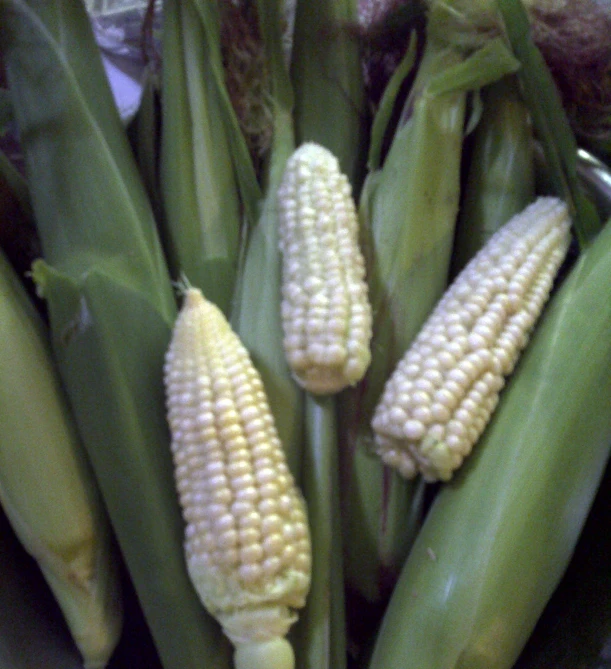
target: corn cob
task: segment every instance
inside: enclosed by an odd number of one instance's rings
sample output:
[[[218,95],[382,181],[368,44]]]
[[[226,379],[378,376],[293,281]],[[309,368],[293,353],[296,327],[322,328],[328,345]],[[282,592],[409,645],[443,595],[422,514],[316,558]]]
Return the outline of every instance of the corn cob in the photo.
[[[583,253],[551,300],[503,394],[502,400],[477,449],[454,479],[441,488],[418,536],[395,589],[378,636],[369,669],[438,669],[442,667],[476,667],[480,669],[509,669],[513,665],[568,564],[608,460],[611,441],[611,282],[611,227],[609,223]]]
[[[105,667],[115,648],[122,628],[122,606],[115,554],[111,546],[110,528],[93,475],[87,462],[52,360],[47,333],[7,260],[0,253],[0,336],[3,354],[0,367],[0,501],[20,541],[38,563],[65,616],[67,624],[88,668]]]
[[[292,667],[294,661],[291,647],[284,637],[297,617],[293,610],[304,605],[310,582],[310,545],[305,506],[287,466],[261,380],[245,349],[218,308],[206,300],[198,289],[188,287],[166,357],[165,378],[176,482],[186,524],[185,550],[189,574],[204,605],[218,620],[236,648],[236,667]]]
[[[556,198],[547,197],[539,199],[501,228],[467,266],[444,295],[388,381],[372,420],[377,450],[385,463],[397,469],[405,478],[412,478],[420,471],[427,481],[448,480],[469,453],[486,426],[495,407],[506,376],[512,372],[520,352],[525,347],[530,332],[549,295],[557,271],[568,249],[570,222],[566,205]]]
[[[348,179],[340,171],[337,159],[326,149],[314,143],[306,143],[297,149],[288,161],[278,196],[280,215],[279,237],[283,260],[282,293],[282,321],[285,335],[283,342],[288,362],[298,383],[311,392],[318,394],[332,394],[358,382],[363,376],[371,359],[369,347],[372,331],[372,317],[365,280],[364,260],[358,246],[358,221]]]

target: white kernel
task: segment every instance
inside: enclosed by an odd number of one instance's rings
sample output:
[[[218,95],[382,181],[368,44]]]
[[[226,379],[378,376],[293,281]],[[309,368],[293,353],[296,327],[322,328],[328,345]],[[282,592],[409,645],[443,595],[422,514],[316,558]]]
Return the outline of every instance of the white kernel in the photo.
[[[281,555],[282,552],[285,545],[285,541],[280,533],[274,533],[265,537],[262,545],[264,551],[266,555]]]
[[[463,445],[464,441],[461,437],[455,434],[449,434],[446,438],[446,444],[449,450],[455,452],[461,453],[463,449]]]
[[[282,552],[281,559],[285,565],[289,565],[293,562],[297,554],[294,545],[285,545]]]
[[[264,516],[276,513],[279,511],[279,507],[278,500],[272,497],[273,498],[266,498],[261,500],[258,506],[260,514]]]
[[[416,391],[411,394],[410,402],[410,406],[415,407],[421,405],[428,405],[431,401],[431,396],[427,392],[421,391]]]
[[[437,402],[451,409],[452,409],[456,406],[457,400],[456,396],[444,388],[440,388],[435,392],[434,399]]]
[[[237,497],[242,491],[254,489],[256,483],[255,478],[251,472],[231,478],[231,487],[235,492]]]
[[[214,519],[214,525],[215,531],[218,535],[234,529],[235,527],[235,520],[232,514],[226,512],[220,515]]]
[[[427,406],[418,406],[412,411],[413,419],[425,425],[429,424],[433,419],[431,409]]]
[[[427,394],[427,396],[433,393],[435,389],[434,385],[425,377],[420,377],[414,381],[413,388],[414,386],[415,391],[420,391]]]
[[[280,516],[276,514],[271,515],[263,518],[261,525],[262,534],[267,535],[276,532],[276,533],[281,531],[283,527],[283,521]]]
[[[431,413],[432,417],[435,421],[442,422],[447,422],[451,417],[451,412],[448,407],[443,404],[438,402],[434,402],[431,406]]]
[[[229,398],[222,397],[216,400],[215,404],[215,408],[217,415],[229,410],[233,409],[233,401]]]
[[[254,502],[258,500],[259,494],[255,486],[248,486],[248,487],[235,490],[235,496],[237,501],[244,502]]]
[[[232,462],[227,465],[227,473],[230,477],[235,478],[250,473],[251,469],[250,463],[241,459],[236,461]]]
[[[407,419],[407,415],[405,411],[399,406],[392,406],[389,411],[387,415],[387,419],[396,424],[403,424]]]
[[[261,516],[255,510],[254,512],[254,507],[251,506],[249,510],[244,510],[239,516],[239,525],[240,529],[244,529],[251,528],[259,529],[261,526]]]
[[[255,477],[258,484],[262,485],[268,483],[274,482],[278,474],[271,468],[267,467],[267,468],[258,469],[255,474]]]
[[[261,579],[263,575],[263,571],[261,565],[257,563],[248,563],[242,564],[239,568],[239,573],[240,577],[244,582],[248,583],[252,583],[257,581]]]
[[[423,373],[423,378],[427,380],[431,385],[433,390],[437,387],[441,385],[443,381],[443,375],[437,369],[427,368]]]
[[[280,569],[282,565],[281,560],[278,556],[272,555],[263,560],[261,566],[265,576],[270,577],[276,574]]]
[[[469,345],[472,350],[478,350],[486,347],[487,343],[486,339],[480,335],[476,333],[471,333],[468,337],[468,341]]]
[[[205,473],[208,478],[207,478],[207,488],[211,490],[222,488],[227,488],[229,485],[228,480],[225,474],[221,474],[210,476],[208,477],[208,472],[206,471]]]
[[[267,499],[273,498],[277,498],[280,492],[277,484],[272,482],[268,482],[260,487],[259,492],[262,498]]]
[[[261,532],[259,528],[252,526],[246,527],[240,527],[238,531],[239,540],[240,546],[247,546],[253,544],[257,544],[261,539]]]
[[[235,547],[238,542],[238,533],[233,529],[224,532],[217,538],[217,542],[220,549],[224,550]]]
[[[264,554],[263,549],[261,545],[257,543],[252,543],[241,548],[239,552],[240,556],[240,559],[243,564],[248,564],[259,563],[263,558]]]
[[[465,373],[465,372],[458,367],[448,370],[447,378],[462,387],[465,387],[469,382],[469,377]]]
[[[415,364],[410,364],[405,367],[404,372],[405,376],[408,378],[416,378],[420,373],[420,366]]]
[[[282,494],[278,500],[278,507],[282,513],[287,514],[291,512],[294,505],[293,501],[290,495]]]
[[[425,432],[425,427],[420,421],[414,420],[409,420],[404,423],[403,431],[406,439],[413,441],[418,441],[424,436]]]

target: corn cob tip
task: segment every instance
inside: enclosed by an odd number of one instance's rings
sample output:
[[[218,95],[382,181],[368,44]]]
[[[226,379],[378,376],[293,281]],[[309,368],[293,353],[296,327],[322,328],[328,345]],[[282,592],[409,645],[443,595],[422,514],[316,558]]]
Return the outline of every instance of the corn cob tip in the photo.
[[[555,198],[542,196],[498,231],[464,269],[444,295],[388,381],[372,421],[377,451],[385,463],[395,468],[406,478],[412,478],[420,472],[426,481],[449,480],[480,437],[497,404],[506,376],[510,374],[549,295],[557,271],[568,250],[570,222],[566,204]]]
[[[309,142],[299,147],[289,158],[278,194],[280,247],[282,254],[282,320],[286,358],[297,382],[307,390],[316,394],[332,394],[358,382],[365,374],[371,359],[369,346],[372,333],[372,317],[365,277],[365,263],[358,244],[358,219],[348,179],[340,170],[337,158],[322,146]]]
[[[220,310],[195,288],[188,288],[173,333],[164,369],[176,484],[186,524],[185,551],[189,575],[205,607],[215,616],[234,645],[242,667],[258,667],[254,659],[248,665],[248,656],[269,658],[268,666],[283,669],[291,664],[272,664],[270,658],[293,656],[287,641],[282,640],[297,617],[295,610],[303,606],[309,588],[311,563],[309,531],[305,504],[288,468],[261,380],[246,350]]]

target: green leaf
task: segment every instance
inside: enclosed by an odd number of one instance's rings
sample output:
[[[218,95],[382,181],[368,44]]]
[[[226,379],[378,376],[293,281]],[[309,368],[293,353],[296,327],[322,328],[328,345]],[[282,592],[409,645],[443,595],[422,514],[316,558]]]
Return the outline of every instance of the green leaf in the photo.
[[[154,217],[108,83],[84,6],[75,0],[0,0],[0,43],[6,63],[44,258],[34,269],[35,278],[48,303],[56,360],[127,566],[165,669],[226,668],[230,662],[218,628],[205,612],[187,575],[182,546],[184,528],[174,483],[162,379],[163,359],[176,313],[176,304]]]
[[[6,89],[0,87],[0,137],[7,131],[7,127],[13,120],[14,116],[12,102],[10,96],[10,92]]]
[[[169,0],[165,3],[163,42],[164,61],[162,89],[161,189],[165,212],[163,232],[173,276],[177,280],[182,274],[227,314],[230,308],[237,270],[243,213],[240,201],[240,193],[231,151],[231,143],[224,117],[224,101],[213,69],[209,66],[220,47],[219,42],[211,44],[194,3],[190,1],[183,3]]]
[[[368,120],[359,48],[359,44],[344,26],[358,21],[356,0],[298,0],[296,8],[295,25],[291,66],[291,79],[295,93],[295,105],[294,114],[297,145],[310,141],[316,142],[329,150],[338,158],[341,170],[346,174],[356,193],[360,190],[364,176],[367,138],[366,127]]]
[[[441,95],[445,93],[462,91],[466,92],[478,89],[495,81],[508,74],[515,73],[519,69],[520,64],[507,47],[502,38],[493,38],[463,61],[436,74],[431,80],[428,89],[428,95]]]
[[[528,16],[520,0],[496,0],[512,48],[521,65],[518,75],[522,86],[523,95],[531,114],[536,134],[542,143],[551,179],[557,196],[566,201],[572,218],[579,245],[583,249],[600,229],[600,221],[595,208],[583,191],[577,177],[576,165],[577,155],[577,145],[562,105],[561,99],[552,77],[541,54],[532,40]]]
[[[303,478],[303,492],[307,500],[312,546],[312,581],[307,603],[291,635],[294,640],[297,669],[341,669],[346,667],[346,644],[339,489],[338,444],[335,411],[335,399],[331,397],[315,397],[307,393],[305,401],[305,436]]]

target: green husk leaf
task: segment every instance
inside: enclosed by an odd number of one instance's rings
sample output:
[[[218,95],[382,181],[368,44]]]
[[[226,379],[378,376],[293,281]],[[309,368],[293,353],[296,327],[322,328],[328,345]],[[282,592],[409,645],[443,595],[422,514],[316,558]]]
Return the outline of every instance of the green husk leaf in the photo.
[[[356,193],[360,190],[364,174],[366,150],[366,124],[367,116],[358,43],[344,27],[357,20],[357,0],[302,0],[297,2],[291,66],[291,78],[295,94],[294,118],[297,145],[310,140],[326,147],[338,158],[341,170],[347,175]]]
[[[179,2],[169,0],[164,7],[164,63],[162,87],[163,116],[161,154],[161,184],[165,214],[164,236],[174,279],[184,274],[191,284],[201,289],[205,296],[225,312],[229,311],[237,272],[242,216],[238,187],[226,124],[223,118],[223,100],[213,68],[209,66],[220,47],[220,42],[210,42],[209,34],[202,22],[194,2]]]
[[[381,165],[382,146],[395,105],[398,93],[405,79],[412,71],[416,62],[417,48],[417,37],[413,32],[406,53],[394,72],[385,89],[377,111],[374,117],[371,130],[369,152],[367,167],[369,172],[379,169]]]
[[[507,47],[503,39],[499,37],[492,39],[463,61],[438,73],[431,81],[427,91],[429,95],[440,95],[444,93],[475,90],[492,83],[504,76],[516,72],[520,66],[519,62]]]
[[[0,137],[6,132],[9,125],[13,120],[14,118],[12,103],[8,89],[0,88]]]
[[[241,131],[238,119],[226,88],[220,46],[220,19],[216,3],[203,0],[190,0],[199,15],[207,46],[207,57],[205,61],[213,79],[218,97],[221,117],[225,125],[225,131],[229,143],[236,176],[239,186],[241,199],[247,222],[254,223],[258,218],[260,201],[262,196],[246,141]]]
[[[611,520],[611,506],[608,501],[611,490],[611,466],[607,464],[607,470],[599,488],[566,573],[550,600],[514,669],[538,669],[542,667],[553,667],[557,669],[573,669],[577,667],[605,669],[609,658],[607,649],[611,635],[611,572],[608,568],[608,556],[611,550],[611,535],[608,531]]]
[[[296,480],[300,480],[302,454],[303,394],[293,379],[284,355],[280,307],[281,260],[278,242],[278,218],[277,191],[283,175],[286,162],[295,148],[292,115],[292,89],[283,58],[280,17],[280,2],[276,0],[259,0],[257,7],[270,75],[274,125],[272,145],[266,182],[266,194],[261,206],[259,219],[248,235],[241,265],[231,317],[232,326],[246,346],[263,380],[280,439],[284,446],[289,466]]]
[[[579,245],[583,249],[600,229],[600,219],[594,206],[584,193],[577,176],[576,165],[576,141],[563,108],[561,98],[543,58],[531,38],[528,16],[520,0],[496,0],[510,44],[521,65],[518,75],[525,101],[532,116],[535,131],[543,146],[550,174],[556,195],[567,202]]]
[[[143,77],[143,89],[140,104],[137,112],[128,129],[128,133],[136,158],[137,164],[157,221],[162,220],[163,213],[162,200],[160,193],[159,160],[160,144],[159,139],[161,123],[160,85],[159,76],[150,63],[146,68]]]
[[[66,0],[50,3],[43,0],[0,0],[0,44],[6,64],[44,258],[34,269],[35,278],[48,305],[56,360],[127,566],[165,669],[229,666],[218,628],[204,611],[189,580],[183,559],[183,524],[174,485],[162,383],[163,359],[176,313],[176,305],[151,208],[111,94],[85,8],[81,4]]]
[[[408,121],[397,131],[382,170],[369,175],[362,195],[360,208],[361,232],[374,317],[374,336],[372,340],[372,361],[364,382],[341,397],[341,425],[342,485],[346,575],[349,585],[370,601],[379,601],[389,593],[418,526],[407,526],[408,520],[419,517],[410,508],[415,486],[384,467],[372,453],[370,419],[385,382],[446,286],[460,190],[460,167],[466,99],[466,93],[456,92],[433,96],[428,94],[427,83],[439,72],[461,61],[463,56],[453,50],[431,50],[425,53],[412,91],[419,91],[406,103],[411,110]]]
[[[34,266],[35,279],[48,304],[56,358],[95,471],[121,547],[164,667],[194,666],[226,667],[220,632],[201,606],[186,572],[182,548],[183,528],[174,483],[168,429],[165,419],[162,371],[163,360],[172,327],[146,295],[116,279],[112,268],[93,266],[77,280],[39,260]],[[153,569],[156,578],[149,578]]]
[[[33,220],[33,214],[28,185],[26,180],[13,164],[6,154],[0,150],[0,180],[4,181],[11,193],[16,199],[23,213],[27,216],[29,220]]]
[[[534,199],[535,191],[533,137],[529,114],[520,94],[516,78],[510,75],[482,90],[482,116],[474,132],[473,141],[457,225],[452,262],[452,274],[456,275],[496,231],[514,215],[521,211]]]
[[[306,607],[302,613],[292,633],[296,656],[297,669],[341,669],[346,667],[346,648],[340,511],[339,496],[337,435],[334,397],[315,397],[307,393],[305,401],[305,437],[303,475],[303,492],[308,502],[308,515],[311,533],[313,566],[311,587]]]
[[[0,366],[0,502],[23,546],[36,560],[62,611],[72,635],[87,666],[105,666],[115,649],[122,629],[122,601],[118,575],[118,556],[114,551],[109,522],[52,357],[48,332],[25,292],[23,285],[5,257],[0,252],[0,328],[4,347]]]

